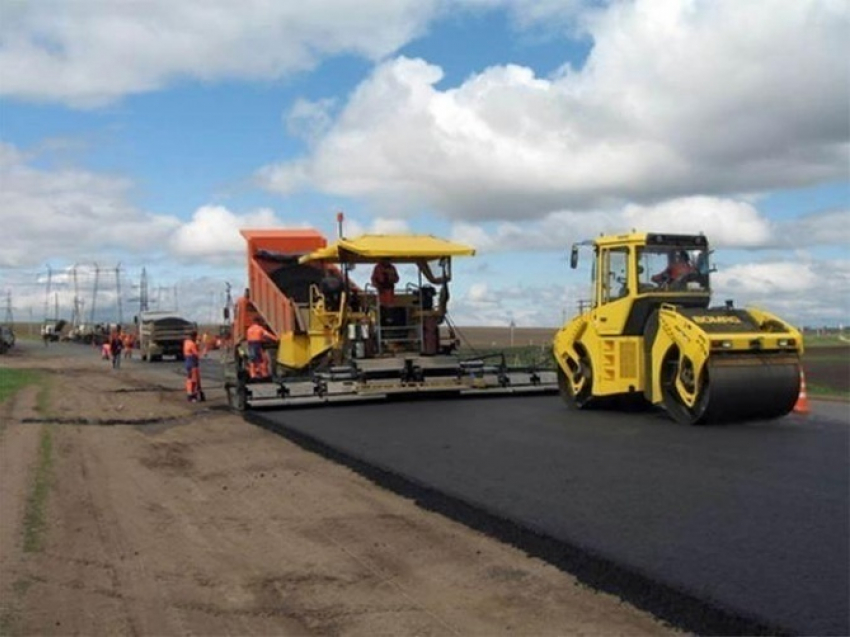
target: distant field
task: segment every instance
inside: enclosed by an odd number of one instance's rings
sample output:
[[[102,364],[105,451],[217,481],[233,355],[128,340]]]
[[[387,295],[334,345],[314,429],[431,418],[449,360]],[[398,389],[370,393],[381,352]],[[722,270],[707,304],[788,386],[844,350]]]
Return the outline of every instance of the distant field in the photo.
[[[804,336],[804,343],[805,347],[829,347],[842,346],[850,348],[850,336],[826,335],[806,334]]]
[[[558,328],[516,328],[512,330],[508,327],[476,327],[466,326],[456,328],[457,335],[461,340],[462,346],[468,346],[473,348],[516,347],[550,345]]]

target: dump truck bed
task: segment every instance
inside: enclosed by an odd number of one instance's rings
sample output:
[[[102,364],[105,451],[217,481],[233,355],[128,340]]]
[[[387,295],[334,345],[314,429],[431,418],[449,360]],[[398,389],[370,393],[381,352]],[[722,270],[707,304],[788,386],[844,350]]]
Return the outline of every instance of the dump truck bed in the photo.
[[[309,297],[309,286],[321,280],[322,272],[315,267],[298,264],[298,257],[324,247],[327,241],[321,234],[313,230],[241,230],[247,244],[248,284],[247,297],[272,332],[277,336],[292,331],[296,320],[296,304],[308,302]]]

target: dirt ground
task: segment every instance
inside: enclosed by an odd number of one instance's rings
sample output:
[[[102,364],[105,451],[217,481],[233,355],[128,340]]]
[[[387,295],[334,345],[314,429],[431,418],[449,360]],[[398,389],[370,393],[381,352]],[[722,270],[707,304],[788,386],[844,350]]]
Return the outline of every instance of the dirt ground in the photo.
[[[674,632],[615,598],[588,590],[557,569],[381,489],[347,469],[312,454],[225,411],[221,391],[208,388],[209,402],[197,405],[185,402],[178,375],[135,363],[115,372],[82,345],[44,350],[28,344],[0,361],[1,366],[42,369],[49,389],[47,405],[33,386],[0,407],[0,591],[0,633],[16,635],[659,635]],[[42,504],[43,524],[32,512]]]

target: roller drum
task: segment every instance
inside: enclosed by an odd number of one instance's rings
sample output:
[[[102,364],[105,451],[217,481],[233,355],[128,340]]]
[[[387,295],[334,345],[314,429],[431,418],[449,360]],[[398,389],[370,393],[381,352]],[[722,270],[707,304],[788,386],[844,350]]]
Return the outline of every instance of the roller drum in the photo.
[[[795,356],[784,356],[748,354],[747,355],[713,356],[707,364],[707,377],[695,406],[690,408],[682,404],[672,383],[666,385],[664,404],[677,421],[693,424],[753,420],[771,419],[783,416],[791,412],[799,397],[801,370],[799,359]]]

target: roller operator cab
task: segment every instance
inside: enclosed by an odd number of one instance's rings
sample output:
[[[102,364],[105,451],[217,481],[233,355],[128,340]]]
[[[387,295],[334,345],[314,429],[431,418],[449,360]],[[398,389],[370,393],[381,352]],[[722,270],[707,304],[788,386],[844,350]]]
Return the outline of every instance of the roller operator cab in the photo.
[[[648,402],[665,409],[674,420],[690,424],[780,417],[792,411],[799,394],[803,340],[799,331],[776,316],[755,308],[735,309],[730,301],[721,307],[710,307],[710,250],[706,236],[636,233],[601,237],[572,246],[571,267],[576,268],[582,247],[593,251],[591,300],[581,304],[579,314],[557,332],[554,342],[560,392],[568,406],[577,409]]]

